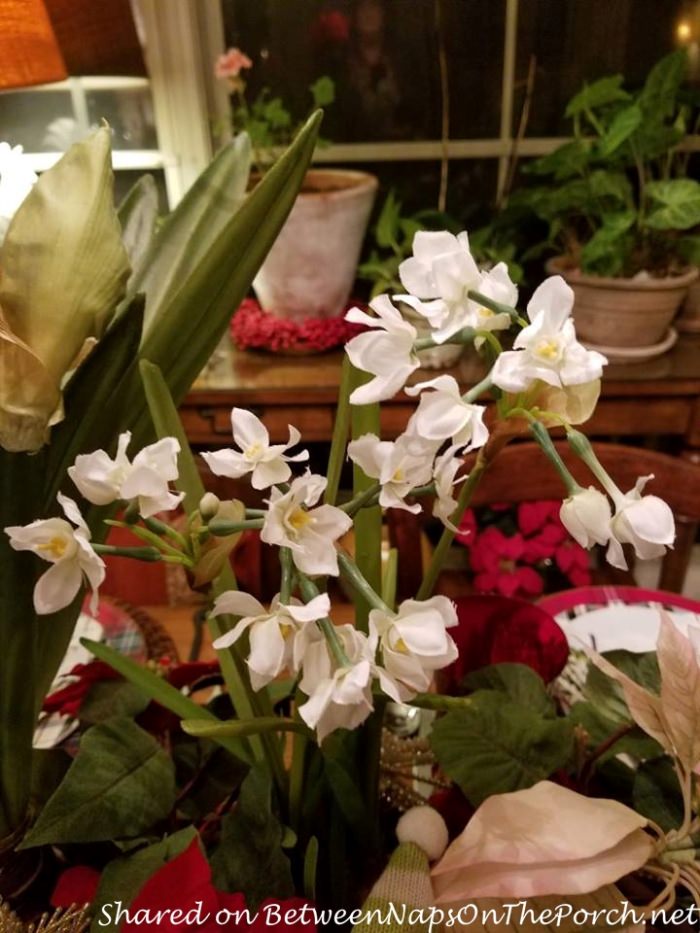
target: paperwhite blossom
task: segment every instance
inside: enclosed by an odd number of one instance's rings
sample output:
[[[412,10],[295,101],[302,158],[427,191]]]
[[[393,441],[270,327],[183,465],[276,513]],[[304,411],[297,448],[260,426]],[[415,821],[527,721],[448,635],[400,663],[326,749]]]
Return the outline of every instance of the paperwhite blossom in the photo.
[[[407,379],[420,365],[418,358],[413,349],[413,345],[417,338],[417,330],[404,319],[386,294],[374,299],[370,304],[377,317],[371,316],[357,308],[350,309],[345,316],[346,320],[367,326],[372,329],[351,339],[346,345],[346,352],[354,366],[374,376],[372,380],[354,390],[349,397],[352,405],[361,405],[390,399],[403,387]]]
[[[172,493],[168,484],[178,478],[177,456],[180,450],[179,442],[174,438],[168,437],[145,447],[130,461],[126,452],[131,439],[131,432],[124,432],[119,436],[117,453],[113,460],[103,449],[77,457],[74,465],[68,469],[68,474],[82,495],[93,504],[104,505],[120,500],[137,502],[140,516],[147,518],[161,511],[170,511],[177,508],[184,495]]]
[[[462,397],[458,382],[450,375],[441,375],[432,379],[406,388],[406,394],[414,396],[420,394],[419,406],[409,420],[407,433],[421,437],[431,441],[442,442],[451,438],[454,445],[467,451],[481,447],[488,441],[488,430],[483,422],[485,407],[465,402]]]
[[[374,609],[370,612],[370,623],[379,635],[379,647],[383,670],[397,684],[401,700],[409,699],[415,694],[429,689],[434,672],[452,663],[458,657],[458,649],[447,630],[459,624],[455,606],[446,596],[434,596],[428,600],[420,601],[410,599],[403,602],[395,613]],[[380,677],[381,686],[386,690],[385,679]]]
[[[317,620],[327,617],[330,610],[330,601],[327,594],[321,594],[305,604],[293,599],[287,604],[280,603],[279,594],[274,597],[268,611],[258,600],[248,594],[238,591],[227,591],[216,599],[211,614],[216,615],[229,614],[241,617],[232,630],[224,634],[214,642],[214,648],[219,650],[229,647],[237,641],[246,630],[250,630],[250,654],[247,662],[253,689],[259,690],[285,670],[293,667],[294,657],[293,647],[295,638],[304,626]]]
[[[59,493],[57,499],[69,521],[59,517],[37,520],[26,526],[13,526],[3,529],[10,539],[11,548],[18,551],[31,551],[52,565],[38,580],[34,589],[34,609],[39,614],[50,614],[71,605],[85,579],[92,590],[92,610],[96,610],[98,589],[105,577],[105,563],[95,552],[90,544],[90,532],[75,502]]]
[[[491,269],[484,272],[476,289],[479,293],[492,300],[511,307],[516,307],[518,298],[518,288],[511,280],[506,263],[500,262]],[[474,328],[487,331],[507,330],[511,325],[512,321],[511,315],[507,312],[497,312],[475,301],[475,315]],[[476,338],[475,345],[478,349],[484,338]]]
[[[298,709],[299,714],[309,727],[316,730],[319,743],[330,733],[339,728],[353,729],[362,724],[373,710],[372,689],[376,643],[350,624],[335,626],[334,630],[348,663],[342,666],[333,655],[324,635],[314,626],[305,626],[295,641],[296,665],[304,668],[299,687],[309,697]]]
[[[399,276],[402,283],[411,296],[426,301],[433,299],[432,303],[424,307],[424,313],[434,328],[433,337],[437,343],[442,343],[461,329],[475,324],[477,306],[469,297],[468,290],[478,290],[482,276],[471,254],[467,232],[463,232],[456,236],[446,231],[438,232],[418,231],[413,240],[413,256],[403,261],[399,267]],[[403,295],[397,299],[411,301]]]
[[[433,515],[437,518],[446,526],[454,531],[458,530],[450,520],[458,504],[457,500],[453,494],[457,473],[463,464],[462,460],[454,455],[459,447],[452,446],[436,459],[433,472],[433,478],[435,485],[435,498],[433,506]],[[467,478],[465,475],[459,482]]]
[[[272,489],[260,538],[267,544],[290,548],[295,566],[304,573],[312,575],[338,575],[339,571],[336,550],[333,543],[352,527],[352,519],[336,506],[326,505],[315,506],[328,483],[324,477],[308,472],[292,481],[289,492],[284,493],[276,487]]]
[[[626,543],[632,544],[636,555],[643,560],[647,560],[663,556],[667,548],[672,547],[675,537],[675,524],[673,514],[668,504],[655,495],[642,495],[643,488],[653,475],[638,478],[634,489],[623,495],[616,491],[611,490],[616,508],[611,524],[611,535],[606,556],[609,563],[620,569],[628,569],[622,546]]]
[[[286,482],[291,476],[290,462],[298,462],[308,460],[308,451],[304,450],[294,455],[287,455],[286,451],[300,442],[300,432],[293,426],[289,425],[289,439],[287,444],[271,445],[268,431],[262,422],[250,411],[234,407],[231,414],[233,438],[240,450],[225,449],[212,452],[205,452],[201,455],[215,475],[239,478],[251,472],[251,485],[256,489],[264,489],[276,484]]]
[[[0,142],[0,245],[4,239],[10,221],[38,179],[37,175],[28,165],[24,159],[22,146],[11,147],[7,142]]]
[[[422,510],[419,504],[408,505],[404,500],[413,488],[429,483],[432,475],[432,465],[436,448],[435,444],[407,434],[402,435],[395,441],[382,441],[375,435],[370,433],[362,436],[348,444],[348,455],[363,471],[367,476],[376,479],[381,485],[379,504],[384,508],[398,508],[417,513]]]
[[[492,371],[493,383],[505,391],[513,393],[526,391],[537,379],[556,387],[583,384],[599,379],[607,360],[602,354],[586,349],[577,341],[573,322],[570,318],[574,298],[572,290],[559,275],[547,279],[538,287],[528,305],[527,309],[531,324],[523,329],[514,340],[514,350],[500,353]]]
[[[593,487],[578,490],[578,491],[564,500],[560,509],[560,518],[564,526],[572,537],[584,548],[590,548],[595,544],[603,545],[608,542],[611,532],[611,520],[612,516],[610,504],[607,496]]]

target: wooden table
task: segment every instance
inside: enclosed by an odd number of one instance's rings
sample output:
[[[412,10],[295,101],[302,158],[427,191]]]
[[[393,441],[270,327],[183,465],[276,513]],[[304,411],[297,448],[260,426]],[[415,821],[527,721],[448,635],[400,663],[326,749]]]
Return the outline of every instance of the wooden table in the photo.
[[[342,351],[312,356],[288,356],[237,350],[232,347],[222,350],[217,359],[198,380],[180,408],[189,441],[196,446],[223,446],[231,443],[230,410],[235,406],[248,408],[264,420],[274,443],[287,440],[289,423],[300,429],[304,442],[329,442],[334,424]],[[655,360],[631,364],[610,364],[605,371],[600,400],[593,418],[586,424],[586,433],[593,437],[619,437],[646,436],[675,438],[680,451],[700,454],[700,335],[683,335],[672,350]],[[416,401],[402,393],[382,406],[382,434],[387,439],[402,433]],[[484,366],[473,351],[466,350],[458,366],[448,370],[463,386],[471,386],[485,374]],[[432,377],[437,372],[421,370],[412,376],[411,383]]]

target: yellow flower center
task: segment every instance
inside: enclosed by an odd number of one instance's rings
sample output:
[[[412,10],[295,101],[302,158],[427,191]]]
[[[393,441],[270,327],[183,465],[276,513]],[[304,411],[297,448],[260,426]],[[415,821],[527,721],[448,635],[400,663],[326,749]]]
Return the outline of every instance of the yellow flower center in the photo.
[[[45,543],[38,545],[37,550],[44,552],[50,557],[52,557],[58,560],[63,556],[68,546],[68,543],[63,537],[55,536]]]
[[[545,338],[539,342],[535,350],[535,354],[542,359],[552,361],[558,357],[560,349],[558,341],[554,338]]]
[[[409,650],[405,642],[401,637],[394,643],[394,650],[401,653],[408,654]]]
[[[288,516],[288,524],[297,532],[301,531],[306,526],[313,521],[313,519],[308,512],[301,508],[297,508]]]
[[[495,316],[495,312],[491,309],[484,306],[481,306],[478,311],[479,317],[485,319],[487,319]]]
[[[399,483],[405,481],[405,475],[402,467],[398,467],[394,472],[390,481]]]
[[[246,459],[254,459],[259,456],[262,451],[262,446],[260,442],[256,442],[246,449],[245,453]]]

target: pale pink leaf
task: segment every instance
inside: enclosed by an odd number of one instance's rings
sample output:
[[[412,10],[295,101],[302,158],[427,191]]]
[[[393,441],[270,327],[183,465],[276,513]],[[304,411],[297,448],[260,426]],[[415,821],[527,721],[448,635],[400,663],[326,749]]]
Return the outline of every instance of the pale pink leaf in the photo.
[[[666,613],[661,613],[661,624],[657,648],[659,667],[661,675],[661,710],[667,732],[673,744],[676,756],[687,770],[693,770],[700,760],[700,672],[694,647],[690,639],[680,632]]]

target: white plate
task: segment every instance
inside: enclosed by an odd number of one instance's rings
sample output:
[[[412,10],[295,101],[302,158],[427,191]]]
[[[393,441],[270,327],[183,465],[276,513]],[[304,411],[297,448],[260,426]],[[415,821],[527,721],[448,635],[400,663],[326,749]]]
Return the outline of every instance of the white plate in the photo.
[[[619,604],[588,610],[572,619],[556,618],[565,634],[571,648],[594,647],[599,652],[622,649],[640,653],[655,650],[660,626],[660,610],[655,607]],[[684,610],[674,609],[667,611],[681,632],[686,633],[689,625],[700,626],[700,615]]]

